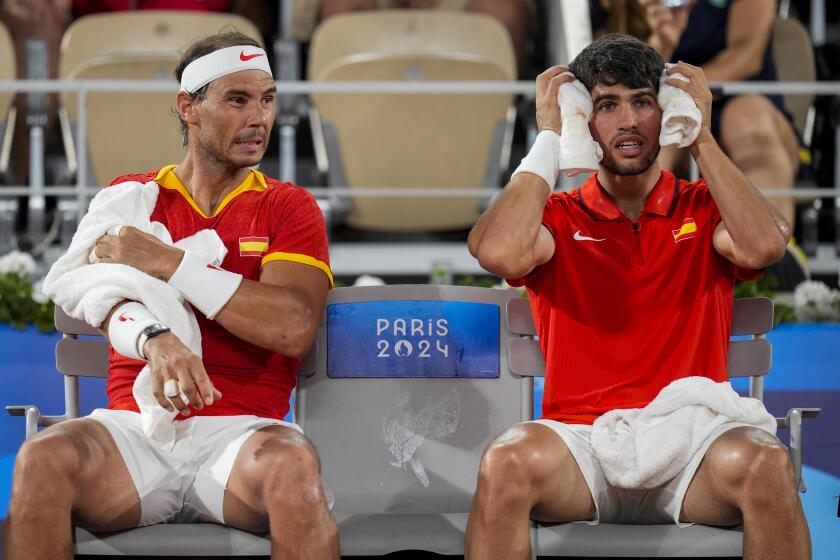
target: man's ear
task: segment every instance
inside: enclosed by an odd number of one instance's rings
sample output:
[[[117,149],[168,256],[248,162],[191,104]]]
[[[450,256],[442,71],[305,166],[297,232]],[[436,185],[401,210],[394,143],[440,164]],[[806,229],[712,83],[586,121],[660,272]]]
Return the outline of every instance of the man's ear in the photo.
[[[200,102],[191,98],[189,94],[183,91],[179,91],[176,97],[176,104],[178,112],[182,120],[189,126],[200,127],[200,117],[198,109]]]

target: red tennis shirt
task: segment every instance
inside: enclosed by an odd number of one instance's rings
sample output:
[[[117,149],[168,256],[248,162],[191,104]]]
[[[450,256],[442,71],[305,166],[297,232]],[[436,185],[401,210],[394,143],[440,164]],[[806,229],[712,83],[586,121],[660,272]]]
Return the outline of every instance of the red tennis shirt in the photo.
[[[166,226],[175,242],[205,229],[212,229],[217,232],[228,251],[221,265],[223,269],[243,275],[245,279],[259,280],[262,266],[271,261],[282,260],[303,263],[322,270],[332,286],[333,281],[328,262],[327,241],[323,217],[314,198],[305,189],[268,178],[253,170],[244,181],[224,199],[212,216],[206,216],[198,207],[173,170],[174,164],[152,173],[120,177],[113,182],[111,188],[119,188],[120,183],[131,181],[147,182],[154,179],[161,188],[150,219]],[[241,340],[194,308],[201,333],[204,366],[215,387],[223,394],[222,399],[192,415],[232,415],[251,414],[262,417],[282,419],[289,410],[289,398],[296,382],[296,373],[300,360],[284,356]],[[140,411],[131,393],[134,380],[145,363],[118,354],[111,348],[107,386],[109,408]]]
[[[569,423],[589,424],[609,409],[645,407],[669,382],[688,376],[704,376],[720,382],[728,379],[726,368],[735,278],[755,278],[760,272],[740,269],[718,254],[713,246],[713,232],[722,217],[704,181],[677,181],[672,173],[663,171],[636,223],[625,217],[599,184],[595,173],[579,190],[554,194],[548,199],[542,220],[555,239],[553,258],[512,285],[526,285],[546,365],[543,417]]]

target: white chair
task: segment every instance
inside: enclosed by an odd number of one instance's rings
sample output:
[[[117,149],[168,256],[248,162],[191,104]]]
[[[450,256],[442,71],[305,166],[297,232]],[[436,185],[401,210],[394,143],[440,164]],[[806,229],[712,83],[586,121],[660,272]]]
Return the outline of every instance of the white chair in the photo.
[[[437,189],[499,187],[502,170],[506,169],[513,114],[511,94],[429,94],[317,94],[310,96],[315,109],[311,114],[320,167],[327,172],[330,186],[391,189],[425,187]],[[308,75],[310,80],[328,82],[359,81],[413,82],[458,80],[513,81],[516,77],[514,51],[506,30],[497,20],[485,15],[432,10],[356,12],[329,18],[316,30],[311,42]],[[406,198],[356,197],[338,212],[346,211],[346,223],[359,229],[389,231],[436,231],[468,228],[474,223],[486,201],[477,196],[429,198],[411,196]]]

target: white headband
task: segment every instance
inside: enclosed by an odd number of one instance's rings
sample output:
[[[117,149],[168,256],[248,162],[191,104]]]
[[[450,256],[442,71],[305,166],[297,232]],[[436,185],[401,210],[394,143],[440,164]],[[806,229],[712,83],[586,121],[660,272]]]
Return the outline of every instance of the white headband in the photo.
[[[265,52],[262,48],[247,45],[223,48],[201,57],[188,64],[181,75],[180,90],[190,93],[194,93],[199,89],[210,82],[226,75],[246,70],[261,70],[273,77]]]

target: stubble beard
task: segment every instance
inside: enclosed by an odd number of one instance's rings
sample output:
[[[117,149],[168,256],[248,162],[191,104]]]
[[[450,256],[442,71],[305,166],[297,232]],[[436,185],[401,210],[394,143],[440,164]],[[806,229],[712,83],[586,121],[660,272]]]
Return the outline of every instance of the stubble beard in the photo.
[[[604,155],[600,165],[613,175],[622,176],[638,175],[647,171],[657,159],[662,147],[657,144],[656,149],[647,158],[629,161],[625,164],[619,164],[607,149],[603,149]]]

